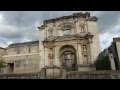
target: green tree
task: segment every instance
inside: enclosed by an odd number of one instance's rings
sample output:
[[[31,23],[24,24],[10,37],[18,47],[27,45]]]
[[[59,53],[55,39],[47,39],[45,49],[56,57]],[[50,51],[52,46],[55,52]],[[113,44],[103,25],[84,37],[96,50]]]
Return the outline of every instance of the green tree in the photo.
[[[0,73],[2,73],[2,69],[6,67],[7,65],[4,61],[4,59],[0,59]]]
[[[111,65],[109,58],[109,56],[105,56],[101,58],[96,61],[96,69],[99,70],[111,70],[111,66],[110,63]]]

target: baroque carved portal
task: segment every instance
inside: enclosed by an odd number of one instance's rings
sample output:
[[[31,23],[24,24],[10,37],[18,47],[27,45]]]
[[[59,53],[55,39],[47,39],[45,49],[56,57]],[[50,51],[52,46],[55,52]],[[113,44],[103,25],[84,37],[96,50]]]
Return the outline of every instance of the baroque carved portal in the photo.
[[[60,51],[60,57],[62,65],[67,71],[77,71],[77,64],[76,53],[76,49],[75,51],[74,47],[70,46],[67,45],[67,46],[62,47]]]

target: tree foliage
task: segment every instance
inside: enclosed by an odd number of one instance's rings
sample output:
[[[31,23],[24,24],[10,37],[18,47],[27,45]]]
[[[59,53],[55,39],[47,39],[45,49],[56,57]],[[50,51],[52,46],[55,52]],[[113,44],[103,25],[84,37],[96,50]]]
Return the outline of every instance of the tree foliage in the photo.
[[[111,64],[109,58],[109,56],[105,56],[101,58],[96,61],[96,70],[111,70]]]
[[[5,68],[6,66],[6,62],[5,64],[4,60],[0,60],[0,68]]]
[[[0,72],[1,74],[1,70],[7,66],[7,65],[2,58],[1,60],[0,58]]]

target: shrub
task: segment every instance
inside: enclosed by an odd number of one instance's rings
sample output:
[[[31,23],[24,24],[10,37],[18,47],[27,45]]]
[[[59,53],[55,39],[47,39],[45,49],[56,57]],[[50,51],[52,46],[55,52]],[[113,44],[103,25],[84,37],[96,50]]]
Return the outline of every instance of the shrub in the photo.
[[[109,56],[105,56],[101,58],[96,61],[96,70],[111,70],[111,64],[109,58]]]

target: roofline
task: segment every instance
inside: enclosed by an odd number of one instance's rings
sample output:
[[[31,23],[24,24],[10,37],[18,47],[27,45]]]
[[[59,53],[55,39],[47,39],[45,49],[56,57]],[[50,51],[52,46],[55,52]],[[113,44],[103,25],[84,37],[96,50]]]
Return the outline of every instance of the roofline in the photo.
[[[116,37],[118,38],[113,38],[113,42],[120,42],[120,37]]]
[[[73,13],[73,14],[68,16],[64,16],[57,18],[52,19],[44,20],[44,24],[49,24],[47,23],[53,22],[53,24],[56,20],[57,21],[64,19],[75,18],[81,17],[85,18],[89,17],[89,20],[93,21],[97,21],[99,19],[97,17],[93,16],[91,17],[89,12],[84,13],[80,12],[78,13]],[[93,20],[93,18],[94,18],[94,19]]]
[[[33,41],[20,43],[14,43],[9,45],[9,47],[11,47],[17,45],[22,45],[35,43],[39,43],[39,40],[35,41]]]
[[[85,18],[87,22],[88,21],[92,21],[97,22],[98,21],[98,17],[94,16],[90,16],[90,13],[88,12],[84,13],[80,12],[78,13],[73,13],[73,14],[68,16],[64,16],[56,18],[45,20],[43,21],[43,25],[42,25],[38,27],[37,26],[38,30],[40,30],[45,29],[46,25],[47,24],[52,23],[56,23],[54,22],[59,21],[64,19],[77,18]]]
[[[4,49],[6,48],[0,47],[0,49]]]

